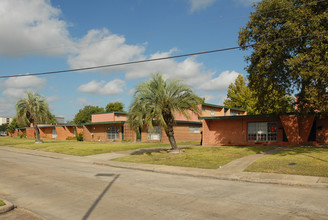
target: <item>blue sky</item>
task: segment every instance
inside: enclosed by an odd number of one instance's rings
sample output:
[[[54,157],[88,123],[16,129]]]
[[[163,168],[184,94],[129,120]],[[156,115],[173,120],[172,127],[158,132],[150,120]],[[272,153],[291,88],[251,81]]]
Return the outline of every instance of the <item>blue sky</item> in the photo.
[[[237,46],[238,32],[246,23],[254,1],[246,0],[129,0],[122,1],[108,0],[83,1],[73,0],[0,0],[0,28],[2,32],[0,36],[0,75],[28,74],[125,62],[219,49]],[[86,105],[96,105],[104,108],[109,102],[119,101],[124,103],[126,111],[132,101],[134,88],[139,83],[149,79],[152,73],[160,72],[168,79],[179,78],[192,87],[199,96],[205,97],[207,103],[222,104],[225,99],[228,85],[235,80],[238,74],[246,75],[244,57],[246,53],[238,50],[162,61],[89,71],[65,73],[42,76],[30,76],[4,79],[0,79],[0,117],[11,117],[15,115],[15,102],[24,95],[24,91],[32,90],[46,96],[51,110],[57,116],[64,116],[66,120],[72,120],[77,112]]]

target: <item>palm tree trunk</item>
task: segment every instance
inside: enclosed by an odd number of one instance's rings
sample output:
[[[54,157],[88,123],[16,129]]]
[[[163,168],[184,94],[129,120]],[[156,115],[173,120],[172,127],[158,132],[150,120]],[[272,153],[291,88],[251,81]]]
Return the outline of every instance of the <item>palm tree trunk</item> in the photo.
[[[178,148],[174,137],[174,133],[173,128],[172,126],[168,126],[167,131],[166,129],[166,134],[169,140],[171,147],[172,150],[177,150]]]
[[[34,127],[34,129],[36,137],[36,143],[41,143],[39,130],[38,129],[37,125],[32,126]]]

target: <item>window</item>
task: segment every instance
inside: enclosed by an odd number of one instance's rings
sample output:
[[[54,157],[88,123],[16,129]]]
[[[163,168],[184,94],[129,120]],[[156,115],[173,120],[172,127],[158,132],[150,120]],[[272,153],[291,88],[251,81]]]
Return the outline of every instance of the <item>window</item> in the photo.
[[[190,126],[189,129],[189,133],[200,133],[200,127],[198,127]]]
[[[211,115],[214,116],[215,114],[215,113],[214,109],[211,109]]]
[[[240,115],[240,112],[232,111],[230,111],[230,115],[233,116]]]
[[[206,112],[204,111],[206,111],[206,107],[202,107],[202,111]]]
[[[52,138],[57,138],[58,136],[55,128],[53,128],[52,131]]]
[[[73,127],[73,137],[76,137],[77,135],[77,131],[76,127]]]
[[[277,141],[277,123],[275,122],[249,122],[248,125],[247,133],[248,141],[258,141],[262,142],[267,141]]]
[[[111,126],[113,127],[108,127],[107,130],[107,139],[110,140],[118,140],[119,138],[119,127],[117,126]]]
[[[161,140],[161,127],[157,126],[154,126],[153,129],[148,128],[148,132],[147,137],[148,135],[148,140]]]

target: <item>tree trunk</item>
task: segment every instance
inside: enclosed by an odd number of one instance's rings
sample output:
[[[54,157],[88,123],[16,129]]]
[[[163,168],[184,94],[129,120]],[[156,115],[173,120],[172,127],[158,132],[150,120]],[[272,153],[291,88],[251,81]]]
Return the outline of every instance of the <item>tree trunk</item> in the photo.
[[[34,129],[36,137],[36,143],[41,143],[39,131],[37,125],[32,126],[34,127]]]
[[[168,126],[166,133],[167,136],[170,142],[171,148],[173,150],[177,150],[178,148],[174,137],[174,133],[173,128],[172,126]]]

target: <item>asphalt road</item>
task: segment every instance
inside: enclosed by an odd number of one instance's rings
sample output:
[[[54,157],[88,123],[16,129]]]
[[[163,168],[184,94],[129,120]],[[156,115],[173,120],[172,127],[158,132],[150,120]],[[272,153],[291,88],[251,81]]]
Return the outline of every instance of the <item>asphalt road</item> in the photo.
[[[33,155],[11,152],[0,149],[0,198],[4,198],[14,203],[19,207],[24,208],[48,219],[184,219],[328,219],[328,188],[315,188],[228,181],[173,175],[93,165],[88,162],[75,161],[64,159],[56,159]]]

